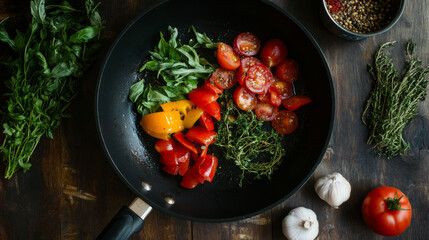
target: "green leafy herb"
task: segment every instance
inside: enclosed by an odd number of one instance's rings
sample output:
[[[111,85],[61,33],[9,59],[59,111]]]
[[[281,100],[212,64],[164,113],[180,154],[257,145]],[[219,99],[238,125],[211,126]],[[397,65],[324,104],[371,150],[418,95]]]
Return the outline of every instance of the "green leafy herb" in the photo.
[[[225,91],[221,97],[222,113],[222,118],[218,123],[218,132],[216,145],[225,149],[225,156],[227,160],[232,161],[242,170],[241,178],[239,185],[242,186],[244,176],[248,173],[253,174],[258,180],[264,175],[269,179],[276,168],[280,165],[285,154],[285,151],[281,144],[282,137],[273,129],[269,131],[265,131],[262,126],[264,121],[256,119],[256,115],[252,111],[246,112],[240,111],[231,100],[231,91]],[[270,159],[263,161],[260,159]]]
[[[409,147],[402,135],[404,127],[413,120],[414,116],[418,114],[417,106],[419,102],[425,99],[428,83],[426,77],[429,73],[429,67],[423,68],[421,60],[413,57],[415,45],[410,40],[406,46],[406,53],[408,57],[404,75],[400,76],[391,59],[389,59],[389,54],[384,51],[396,42],[389,42],[382,44],[378,51],[376,52],[374,66],[369,65],[369,71],[375,81],[375,85],[366,104],[362,119],[364,123],[368,126],[370,133],[368,140],[368,144],[373,144],[380,155],[384,155],[389,158],[404,153]]]
[[[29,160],[41,137],[45,136],[52,139],[54,130],[59,126],[62,119],[68,115],[65,111],[76,94],[76,82],[82,75],[85,68],[89,65],[96,50],[99,45],[96,39],[100,34],[102,27],[101,17],[93,0],[86,0],[85,9],[81,10],[74,9],[67,1],[53,1],[35,0],[30,2],[30,7],[33,18],[25,33],[18,32],[13,40],[4,27],[5,19],[0,22],[0,40],[8,44],[17,54],[17,59],[7,61],[6,65],[11,69],[11,77],[4,82],[7,88],[7,103],[2,112],[3,117],[2,122],[4,137],[0,150],[3,156],[3,160],[6,165],[5,178],[11,178],[13,174],[21,169],[25,172],[31,167]]]
[[[168,102],[176,101],[184,99],[189,92],[196,88],[200,79],[207,79],[214,70],[214,67],[205,59],[199,56],[194,47],[187,45],[182,45],[178,37],[178,30],[169,26],[168,29],[170,36],[169,41],[165,40],[163,34],[160,32],[160,40],[155,50],[151,54],[150,59],[140,68],[140,72],[146,70],[156,72],[159,80],[154,84],[145,83],[145,79],[142,79],[131,86],[129,96],[130,101],[136,103],[138,112],[143,115],[150,113],[156,112],[161,104]],[[203,41],[212,41],[204,34],[197,33],[194,28],[194,33],[198,36],[203,36],[207,39]]]

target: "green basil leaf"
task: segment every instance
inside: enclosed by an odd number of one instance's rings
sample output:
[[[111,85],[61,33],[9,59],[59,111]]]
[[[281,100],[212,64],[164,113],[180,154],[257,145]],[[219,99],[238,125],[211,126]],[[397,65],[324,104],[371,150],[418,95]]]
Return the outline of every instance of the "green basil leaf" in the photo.
[[[130,87],[130,91],[129,96],[130,101],[135,102],[133,103],[137,102],[138,98],[143,94],[144,90],[144,79],[141,80],[135,83]]]
[[[74,69],[67,65],[67,64],[63,62],[58,64],[52,69],[50,76],[52,78],[59,78],[69,76],[72,74]]]
[[[30,5],[31,13],[33,16],[33,17],[38,23],[43,24],[45,20],[46,16],[45,9],[45,0],[33,0],[35,1],[31,1]]]
[[[100,32],[100,27],[96,26],[93,27],[89,26],[88,26],[76,32],[70,37],[69,41],[74,43],[78,43],[87,42],[97,36]]]

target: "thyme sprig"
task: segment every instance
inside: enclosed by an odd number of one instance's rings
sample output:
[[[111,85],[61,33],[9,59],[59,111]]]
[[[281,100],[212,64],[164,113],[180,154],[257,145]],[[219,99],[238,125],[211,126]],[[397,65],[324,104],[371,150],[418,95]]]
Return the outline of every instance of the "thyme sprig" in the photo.
[[[375,86],[371,93],[364,110],[362,118],[363,122],[367,125],[370,131],[369,137],[367,143],[372,144],[379,154],[387,156],[389,158],[404,153],[410,146],[404,139],[402,134],[405,126],[410,123],[418,112],[417,108],[419,102],[425,99],[428,83],[426,77],[429,73],[429,67],[423,68],[421,60],[413,57],[415,45],[410,39],[406,46],[406,53],[408,58],[406,62],[405,73],[401,76],[393,65],[393,61],[389,58],[389,54],[385,52],[387,48],[395,44],[395,42],[388,42],[381,45],[375,56],[374,66],[369,65],[369,71],[375,81]]]
[[[227,160],[234,161],[237,166],[242,170],[239,185],[242,186],[245,174],[253,174],[255,178],[259,179],[265,175],[269,180],[274,171],[282,162],[285,151],[281,144],[282,137],[273,129],[267,131],[263,129],[263,125],[264,121],[257,120],[253,111],[246,112],[239,110],[231,100],[230,94],[227,90],[221,97],[222,111],[223,117],[218,123],[218,136],[216,145],[225,149],[226,153],[225,157]]]

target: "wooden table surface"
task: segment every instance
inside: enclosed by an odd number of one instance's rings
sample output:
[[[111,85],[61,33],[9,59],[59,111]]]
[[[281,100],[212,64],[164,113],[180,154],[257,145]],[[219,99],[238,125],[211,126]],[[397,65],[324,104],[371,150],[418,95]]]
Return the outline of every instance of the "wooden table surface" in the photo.
[[[361,121],[363,106],[371,88],[372,80],[366,70],[366,66],[372,59],[372,54],[382,42],[395,40],[399,43],[392,55],[403,62],[403,46],[411,37],[417,45],[417,54],[425,64],[429,64],[429,0],[407,1],[403,16],[393,28],[384,34],[361,41],[348,41],[335,37],[324,28],[319,17],[319,1],[313,0],[298,1],[286,0],[275,0],[274,2],[294,15],[312,34],[321,46],[331,68],[336,94],[336,114],[335,125],[330,143],[324,158],[313,176],[302,188],[286,201],[271,210],[252,218],[228,223],[197,223],[176,218],[154,209],[139,234],[132,239],[184,239],[207,240],[230,239],[285,239],[281,231],[281,220],[293,208],[302,206],[313,209],[318,217],[320,228],[319,239],[382,239],[365,226],[360,211],[362,200],[369,191],[378,186],[389,185],[401,189],[409,198],[413,207],[413,218],[410,226],[402,235],[390,239],[427,239],[429,235],[429,128],[429,99],[419,104],[419,116],[406,128],[405,136],[412,146],[405,155],[388,160],[377,156],[366,142],[368,131]],[[93,103],[95,86],[100,64],[110,44],[123,27],[138,14],[157,1],[117,0],[103,0],[100,9],[107,25],[104,35],[103,48],[96,63],[89,69],[82,83],[79,94],[70,109],[73,118],[64,120],[60,128],[54,132],[54,140],[42,139],[31,161],[33,166],[29,172],[16,174],[11,180],[0,179],[0,240],[23,239],[94,239],[120,207],[129,204],[135,196],[116,175],[103,152],[96,132]],[[318,198],[313,189],[315,178],[336,171],[342,173],[352,184],[351,199],[336,210]],[[0,0],[0,20],[9,15],[10,28],[23,25],[29,18],[29,3],[23,0]],[[5,60],[9,52],[4,44],[0,44],[0,59]],[[8,74],[2,66],[0,75],[4,81]],[[0,85],[2,94],[5,87]],[[4,105],[4,96],[0,100]],[[4,170],[3,163],[0,170]]]

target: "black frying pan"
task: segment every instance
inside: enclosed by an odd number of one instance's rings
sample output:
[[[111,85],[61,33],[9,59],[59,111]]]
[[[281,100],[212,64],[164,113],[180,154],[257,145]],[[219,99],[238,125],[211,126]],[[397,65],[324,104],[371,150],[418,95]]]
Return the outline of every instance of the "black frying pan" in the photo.
[[[331,133],[334,115],[334,93],[330,72],[323,54],[314,39],[299,22],[282,9],[266,1],[216,1],[178,0],[164,2],[142,13],[125,28],[110,48],[100,72],[96,95],[96,116],[98,131],[105,151],[110,162],[118,174],[131,190],[149,205],[174,216],[194,221],[213,222],[233,221],[250,217],[263,212],[282,202],[298,190],[314,172],[326,149]],[[159,31],[166,33],[168,25],[177,27],[180,33],[186,33],[190,25],[194,25],[199,32],[205,32],[216,41],[221,41],[231,44],[235,36],[240,32],[249,31],[257,35],[263,43],[271,38],[279,38],[285,41],[289,50],[289,57],[296,59],[300,65],[300,77],[295,86],[296,92],[312,97],[312,103],[296,111],[300,122],[297,131],[285,137],[286,156],[284,162],[274,174],[271,180],[246,178],[242,188],[238,184],[240,172],[234,164],[224,160],[221,153],[214,148],[210,148],[213,154],[219,157],[219,167],[213,182],[198,185],[195,189],[189,190],[178,186],[182,178],[164,173],[159,162],[159,155],[154,149],[155,139],[145,134],[138,123],[140,119],[128,97],[129,87],[139,79],[138,70],[159,40]],[[129,224],[136,220],[128,217]],[[129,226],[122,222],[118,225]],[[178,37],[186,38],[186,34]],[[117,235],[117,229],[113,231]]]

